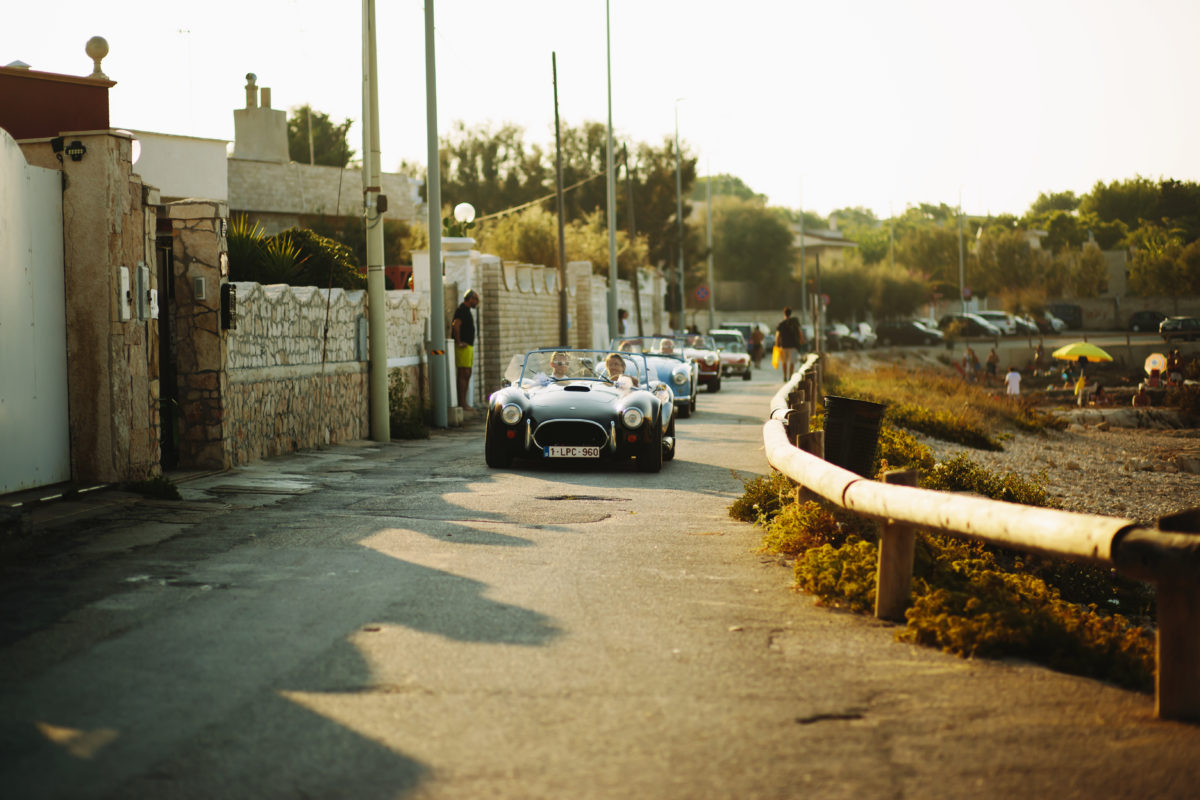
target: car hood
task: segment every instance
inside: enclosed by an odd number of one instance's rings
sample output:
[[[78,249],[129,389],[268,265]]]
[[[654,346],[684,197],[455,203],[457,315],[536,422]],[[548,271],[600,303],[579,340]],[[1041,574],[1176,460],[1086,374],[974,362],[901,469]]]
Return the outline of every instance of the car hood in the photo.
[[[578,383],[562,383],[549,385],[530,392],[529,398],[534,415],[539,417],[545,412],[558,416],[590,419],[603,418],[611,418],[615,408],[629,392],[605,383],[590,381]]]

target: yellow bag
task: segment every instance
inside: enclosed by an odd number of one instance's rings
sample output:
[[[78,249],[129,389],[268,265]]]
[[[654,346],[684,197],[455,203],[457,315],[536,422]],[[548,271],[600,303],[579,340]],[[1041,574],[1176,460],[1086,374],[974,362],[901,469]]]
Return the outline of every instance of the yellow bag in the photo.
[[[779,346],[774,346],[772,354],[772,369],[778,369],[781,358],[781,350]]]

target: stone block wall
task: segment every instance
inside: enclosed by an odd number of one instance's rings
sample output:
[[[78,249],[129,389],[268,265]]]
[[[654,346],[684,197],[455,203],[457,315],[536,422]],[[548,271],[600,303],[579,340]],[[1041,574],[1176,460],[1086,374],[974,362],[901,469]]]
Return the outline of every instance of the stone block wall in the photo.
[[[224,414],[232,466],[279,454],[369,436],[369,381],[365,331],[368,312],[366,292],[237,282],[239,320],[237,328],[227,332],[227,386]],[[406,390],[411,394],[422,390],[420,368],[428,301],[411,291],[393,291],[386,294],[389,367],[404,374]]]
[[[493,261],[481,265],[480,337],[485,345],[481,350],[482,380],[481,390],[483,398],[499,387],[505,369],[514,354],[540,347],[552,347],[559,344],[559,293],[557,271],[541,266]]]

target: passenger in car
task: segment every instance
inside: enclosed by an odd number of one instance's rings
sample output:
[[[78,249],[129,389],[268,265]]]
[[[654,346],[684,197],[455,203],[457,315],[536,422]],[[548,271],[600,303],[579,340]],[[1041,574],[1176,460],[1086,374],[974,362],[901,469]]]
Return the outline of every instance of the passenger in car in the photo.
[[[613,352],[608,355],[605,360],[605,376],[615,385],[622,388],[631,388],[637,385],[638,382],[636,377],[625,374],[625,363],[623,358],[619,353]]]

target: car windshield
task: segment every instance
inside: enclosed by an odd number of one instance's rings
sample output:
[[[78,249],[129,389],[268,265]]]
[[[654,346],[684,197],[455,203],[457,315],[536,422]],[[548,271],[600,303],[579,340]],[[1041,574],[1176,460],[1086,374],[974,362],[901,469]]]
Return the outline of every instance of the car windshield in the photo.
[[[519,372],[512,376],[515,358],[506,372],[506,379],[528,389],[534,389],[560,382],[585,382],[612,383],[629,388],[633,385],[646,386],[647,365],[644,355],[628,352],[616,353],[606,350],[547,349],[528,352],[521,361]]]
[[[691,334],[683,337],[685,347],[693,349],[706,350],[716,350],[717,346],[712,337],[704,335]]]
[[[658,355],[680,359],[684,358],[682,341],[671,337],[627,337],[612,340],[611,344],[612,350],[624,353],[639,353],[651,355]]]
[[[716,342],[723,350],[737,352],[745,352],[745,346],[744,341],[741,337],[734,335],[717,335],[713,337]]]

